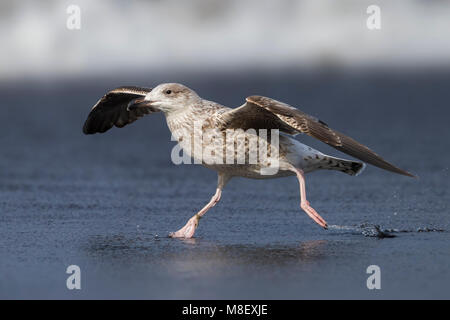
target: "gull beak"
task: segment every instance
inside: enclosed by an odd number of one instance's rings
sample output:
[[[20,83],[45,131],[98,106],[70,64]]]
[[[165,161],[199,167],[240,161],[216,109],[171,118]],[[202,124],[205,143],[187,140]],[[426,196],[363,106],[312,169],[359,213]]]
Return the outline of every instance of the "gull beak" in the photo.
[[[135,110],[139,108],[148,108],[155,109],[151,111],[160,111],[153,106],[152,105],[153,101],[147,100],[146,100],[143,98],[137,98],[130,101],[127,106],[127,111],[131,111]]]

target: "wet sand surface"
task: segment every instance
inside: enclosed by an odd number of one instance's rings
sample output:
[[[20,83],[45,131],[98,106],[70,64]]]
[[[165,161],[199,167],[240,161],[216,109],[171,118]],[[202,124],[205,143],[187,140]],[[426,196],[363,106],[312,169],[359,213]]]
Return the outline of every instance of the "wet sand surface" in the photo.
[[[450,74],[441,73],[393,74],[292,74],[275,74],[252,77],[238,74],[153,77],[118,75],[105,79],[70,80],[56,82],[27,82],[0,86],[2,118],[0,135],[0,298],[115,298],[186,299],[411,298],[450,298],[449,160]],[[332,226],[328,231],[320,229],[299,207],[298,183],[294,177],[263,181],[235,179],[225,189],[221,202],[202,219],[195,240],[170,239],[166,236],[180,227],[209,200],[216,187],[216,173],[200,166],[172,164],[170,154],[174,145],[162,114],[152,115],[122,129],[115,128],[103,135],[84,136],[80,129],[92,105],[108,90],[120,85],[151,85],[167,81],[182,82],[193,88],[203,97],[230,106],[239,106],[247,95],[260,94],[284,101],[320,118],[334,128],[364,143],[393,163],[418,175],[419,179],[403,177],[369,166],[358,178],[330,171],[312,173],[306,177],[310,203]],[[66,267],[73,264],[81,266],[83,289],[70,291],[66,287]],[[378,265],[381,269],[381,290],[367,290],[368,265]],[[339,152],[308,137],[298,136],[300,140],[324,152],[342,156]],[[383,231],[396,237],[381,237]]]

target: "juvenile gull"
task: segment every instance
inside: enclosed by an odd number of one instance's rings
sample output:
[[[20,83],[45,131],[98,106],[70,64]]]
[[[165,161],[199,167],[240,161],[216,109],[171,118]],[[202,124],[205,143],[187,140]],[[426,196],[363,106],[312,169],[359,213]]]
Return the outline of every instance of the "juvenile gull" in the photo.
[[[238,176],[257,179],[275,178],[296,175],[300,186],[300,207],[320,226],[327,229],[327,223],[310,205],[306,198],[305,173],[317,170],[336,170],[351,175],[357,175],[365,168],[365,162],[386,170],[414,178],[412,174],[393,165],[386,161],[367,147],[347,136],[330,128],[327,124],[287,104],[263,96],[250,96],[242,106],[232,109],[211,101],[204,100],[194,91],[183,85],[175,83],[164,83],[154,88],[122,87],[110,91],[97,102],[91,111],[82,129],[85,134],[103,133],[114,126],[121,127],[133,122],[143,116],[155,112],[164,112],[170,131],[185,153],[218,173],[218,182],[216,191],[207,205],[196,214],[179,230],[170,234],[171,237],[188,238],[193,237],[200,219],[208,210],[219,202],[223,188],[232,177]],[[235,162],[230,164],[212,163],[205,156],[203,151],[197,151],[193,145],[198,133],[194,129],[196,121],[202,123],[202,131],[213,128],[216,133],[223,134],[231,132],[239,132],[239,138],[244,134],[245,163]],[[270,135],[262,136],[259,129],[280,130],[278,153],[270,153],[269,158],[264,160],[259,159],[256,164],[248,161],[252,141],[272,148]],[[362,161],[347,160],[327,155],[301,143],[292,137],[300,133],[304,133]],[[271,167],[271,161],[277,161],[278,169],[274,175],[263,174],[261,170]],[[238,145],[236,133],[230,137],[226,134],[226,139],[233,139],[231,146]],[[229,145],[224,145],[216,149],[226,152]],[[205,147],[203,140],[201,147]]]

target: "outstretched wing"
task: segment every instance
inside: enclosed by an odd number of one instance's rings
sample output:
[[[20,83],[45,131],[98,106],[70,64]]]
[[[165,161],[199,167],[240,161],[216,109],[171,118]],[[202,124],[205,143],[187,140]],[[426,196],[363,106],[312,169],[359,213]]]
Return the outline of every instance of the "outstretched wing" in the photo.
[[[392,172],[408,176],[414,177],[414,175],[391,164],[364,145],[345,135],[337,131],[330,128],[326,123],[291,106],[270,98],[259,96],[251,96],[246,99],[246,103],[242,106],[222,114],[221,119],[223,129],[235,129],[240,128],[245,130],[251,128],[258,129],[262,128],[271,129],[278,129],[283,132],[290,134],[304,133],[317,139],[347,154],[378,167]]]
[[[144,96],[153,89],[147,88],[128,86],[124,86],[111,90],[100,99],[94,106],[88,116],[83,127],[83,132],[86,134],[102,133],[115,126],[120,128],[128,124],[133,122],[147,114],[158,111],[151,108],[140,108],[133,110],[127,110],[128,103],[134,99]]]

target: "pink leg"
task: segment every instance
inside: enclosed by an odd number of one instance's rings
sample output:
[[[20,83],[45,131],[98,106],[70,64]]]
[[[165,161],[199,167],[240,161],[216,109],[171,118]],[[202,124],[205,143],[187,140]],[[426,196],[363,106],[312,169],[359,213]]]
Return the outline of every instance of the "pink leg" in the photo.
[[[230,178],[219,173],[219,177],[218,186],[216,192],[207,205],[204,207],[196,214],[191,218],[188,221],[184,227],[175,232],[170,233],[169,236],[173,238],[192,238],[198,226],[200,218],[211,208],[215,206],[219,201],[221,197],[222,190],[226,183]]]
[[[310,217],[318,224],[325,229],[329,228],[325,220],[316,212],[314,208],[312,208],[306,198],[306,187],[304,173],[302,170],[295,168],[291,169],[296,173],[300,186],[300,190],[301,202],[300,206],[308,215]]]

